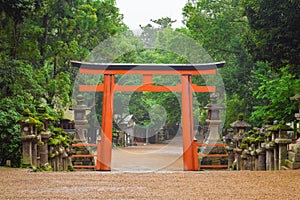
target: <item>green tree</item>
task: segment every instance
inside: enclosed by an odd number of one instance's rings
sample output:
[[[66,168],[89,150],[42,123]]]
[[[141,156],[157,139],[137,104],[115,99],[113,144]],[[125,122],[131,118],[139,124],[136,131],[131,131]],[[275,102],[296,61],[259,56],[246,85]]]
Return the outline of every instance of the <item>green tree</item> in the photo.
[[[254,63],[250,60],[250,56],[247,51],[244,44],[244,38],[247,34],[249,30],[248,21],[244,14],[244,9],[240,1],[232,0],[221,0],[217,1],[211,0],[190,0],[185,6],[183,10],[183,14],[185,18],[185,22],[188,29],[188,34],[200,44],[209,54],[215,61],[226,61],[225,67],[220,70],[224,84],[227,96],[227,105],[229,109],[233,108],[231,100],[237,99],[237,95],[244,102],[242,109],[246,116],[250,116],[254,99],[248,89],[249,85],[251,71],[254,67]],[[228,128],[231,121],[242,111],[234,109],[226,113],[226,120],[225,124]]]
[[[0,62],[0,83],[2,86],[0,92],[0,165],[5,165],[6,160],[11,160],[12,166],[16,167],[20,166],[21,153],[20,144],[20,140],[19,138],[20,134],[19,125],[17,125],[17,121],[20,117],[20,113],[21,113],[26,109],[30,109],[34,111],[36,105],[38,105],[41,95],[45,92],[39,84],[33,77],[34,72],[32,68],[28,63],[21,61],[15,60],[10,61]]]
[[[34,13],[39,9],[39,5],[36,1],[32,0],[21,0],[17,1],[11,0],[1,0],[0,2],[1,24],[0,22],[1,31],[1,46],[6,47],[1,49],[2,55],[8,55],[16,60],[17,56],[17,53],[20,43],[22,36],[20,32],[22,23],[26,20],[27,16],[28,17]]]
[[[152,19],[150,20],[156,24],[158,24],[160,27],[160,29],[164,29],[168,27],[171,27],[174,22],[175,24],[176,20],[172,20],[171,18],[167,17],[162,17],[162,18],[154,20]]]
[[[0,0],[0,81],[1,85],[0,94],[0,165],[3,165],[7,159],[12,160],[14,166],[19,166],[20,162],[20,143],[18,126],[16,122],[23,110],[27,108],[34,112],[36,106],[42,103],[49,108],[51,113],[57,116],[61,116],[64,109],[68,108],[71,103],[70,97],[72,85],[77,71],[69,65],[70,60],[83,60],[94,47],[107,38],[120,32],[127,29],[122,20],[122,16],[115,5],[115,0],[97,0],[93,1],[77,0],[72,1],[66,0],[46,0],[42,1],[30,0]]]
[[[260,103],[255,105],[251,118],[257,125],[266,120],[268,116],[273,116],[275,120],[294,121],[294,115],[297,111],[297,103],[290,100],[290,96],[291,97],[300,92],[300,79],[295,79],[296,76],[289,72],[289,66],[280,69],[280,73],[277,73],[277,70],[270,70],[269,63],[260,62],[256,65],[258,66],[258,70],[254,71],[252,76],[253,78],[253,84],[257,85],[256,90],[252,92],[254,96]]]
[[[245,41],[248,49],[255,61],[262,61],[270,63],[270,65],[280,73],[280,68],[286,66],[288,63],[290,72],[298,76],[299,78],[300,70],[299,72],[300,56],[299,52],[300,50],[300,38],[299,40],[300,31],[299,27],[300,21],[300,2],[292,0],[288,1],[264,0],[252,0],[250,1],[243,1],[246,15],[249,20],[250,29],[250,33]]]

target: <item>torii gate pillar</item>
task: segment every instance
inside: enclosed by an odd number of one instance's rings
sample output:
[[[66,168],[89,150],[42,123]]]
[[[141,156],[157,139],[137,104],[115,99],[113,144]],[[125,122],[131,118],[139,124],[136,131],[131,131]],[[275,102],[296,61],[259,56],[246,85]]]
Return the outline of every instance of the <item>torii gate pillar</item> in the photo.
[[[101,171],[111,171],[112,147],[112,137],[113,121],[112,123],[113,117],[113,99],[114,93],[113,89],[114,85],[114,75],[112,74],[104,74],[104,90],[103,94],[102,111],[102,128],[101,141],[98,141],[96,170]]]
[[[198,158],[194,158],[195,156],[193,147],[194,135],[193,111],[192,96],[192,76],[190,75],[182,75],[182,128],[183,150],[183,154],[184,170],[187,171],[191,171],[198,170]]]

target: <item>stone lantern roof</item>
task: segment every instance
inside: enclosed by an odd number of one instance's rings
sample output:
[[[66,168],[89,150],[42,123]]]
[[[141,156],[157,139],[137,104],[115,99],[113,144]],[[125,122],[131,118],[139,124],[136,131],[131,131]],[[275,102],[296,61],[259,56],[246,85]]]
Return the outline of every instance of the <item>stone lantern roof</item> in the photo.
[[[239,119],[236,121],[230,124],[231,127],[234,128],[245,128],[245,129],[249,127],[251,127],[251,125],[245,121],[243,120],[243,116],[241,115],[239,115]]]
[[[278,123],[277,123],[272,126],[269,128],[268,127],[268,131],[292,131],[293,129],[289,126],[285,124],[282,122]]]
[[[77,94],[77,105],[75,105],[73,106],[73,110],[89,110],[90,108],[86,105],[84,103],[84,99],[83,95],[79,94],[78,96]]]
[[[247,128],[252,126],[246,122],[242,120],[243,121],[239,120],[238,120],[234,122],[229,125],[233,128]]]
[[[226,109],[222,106],[218,104],[217,103],[217,97],[215,93],[213,93],[210,97],[210,99],[211,103],[206,105],[204,108],[206,110],[223,110]]]

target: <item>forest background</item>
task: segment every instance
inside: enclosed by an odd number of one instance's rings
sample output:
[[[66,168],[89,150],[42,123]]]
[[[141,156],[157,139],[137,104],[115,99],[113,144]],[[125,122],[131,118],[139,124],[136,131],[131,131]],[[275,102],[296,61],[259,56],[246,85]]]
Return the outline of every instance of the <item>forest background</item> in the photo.
[[[64,117],[63,112],[73,105],[71,98],[75,79],[78,69],[70,66],[70,60],[84,60],[89,53],[101,42],[111,37],[130,31],[123,21],[123,16],[119,11],[114,0],[0,0],[0,155],[0,165],[4,165],[6,160],[10,159],[15,167],[20,166],[21,153],[20,132],[17,122],[24,110],[29,109],[35,114],[37,106],[42,104],[47,107],[49,113],[58,120]],[[214,61],[226,61],[225,67],[219,70],[224,82],[224,87],[226,91],[226,117],[224,130],[229,129],[229,124],[237,119],[238,114],[244,113],[245,119],[254,126],[264,125],[268,116],[280,121],[290,122],[295,120],[293,115],[297,112],[297,103],[289,99],[300,91],[300,1],[296,0],[279,1],[271,0],[189,0],[182,10],[185,28],[172,29],[173,20],[163,15],[161,19],[152,19],[150,24],[141,25],[142,32],[146,37],[151,31],[164,30],[169,30],[178,32],[192,38],[207,51]],[[146,125],[150,123],[147,111],[153,104],[163,105],[167,113],[167,125],[172,126],[180,121],[180,106],[173,94],[137,93],[133,95],[129,109],[139,124]],[[165,44],[164,42],[173,39],[167,34],[160,34],[153,49],[143,49],[139,48],[119,58],[114,62],[141,63],[187,63],[180,57],[170,52],[161,51],[158,47]],[[209,94],[198,94],[200,110],[209,102]],[[200,115],[198,122],[204,126],[206,116]],[[101,111],[97,111],[97,119],[101,119]],[[126,39],[120,47],[126,46]],[[152,24],[156,24],[160,27],[156,29]]]

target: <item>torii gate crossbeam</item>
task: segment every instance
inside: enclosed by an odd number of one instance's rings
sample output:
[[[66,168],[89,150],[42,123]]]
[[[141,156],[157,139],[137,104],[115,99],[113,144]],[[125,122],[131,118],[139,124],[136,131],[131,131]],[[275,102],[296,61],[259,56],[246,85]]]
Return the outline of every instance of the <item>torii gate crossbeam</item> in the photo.
[[[199,86],[192,84],[192,75],[215,75],[217,72],[217,68],[222,68],[226,62],[209,63],[203,64],[120,64],[90,63],[85,62],[71,61],[72,65],[79,68],[79,72],[82,74],[104,74],[104,83],[96,86],[90,85],[79,85],[79,91],[86,92],[103,92],[102,115],[102,137],[97,146],[97,155],[96,170],[101,171],[111,171],[112,139],[112,130],[113,108],[113,93],[116,91],[130,91],[141,92],[145,91],[150,92],[182,92],[182,125],[183,151],[184,171],[193,171],[198,170],[198,159],[192,147],[194,136],[193,118],[192,99],[192,92],[216,92],[216,86]],[[123,86],[114,83],[114,74],[143,74],[143,84],[140,86]],[[181,75],[181,84],[174,86],[157,86],[152,84],[152,75]]]

